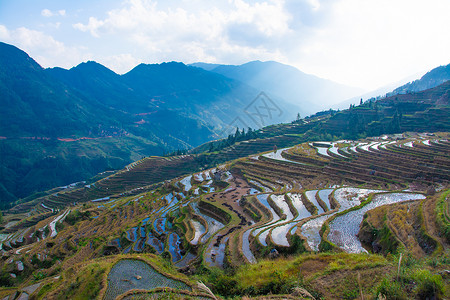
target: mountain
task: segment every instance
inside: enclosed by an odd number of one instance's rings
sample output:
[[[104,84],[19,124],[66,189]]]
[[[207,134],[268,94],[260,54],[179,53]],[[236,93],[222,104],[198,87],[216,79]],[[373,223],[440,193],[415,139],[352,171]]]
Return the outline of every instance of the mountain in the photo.
[[[97,117],[92,112],[101,109],[101,104],[89,102],[74,93],[45,73],[44,69],[40,66],[25,53],[10,45],[0,44],[0,90],[2,95],[0,104],[3,108],[0,112],[0,136],[13,137],[28,135],[42,135],[48,137],[55,137],[62,134],[69,136],[87,128],[86,120]],[[102,122],[107,122],[108,118],[104,119],[100,116]]]
[[[435,68],[428,72],[419,79],[413,81],[399,87],[395,89],[390,93],[387,94],[389,95],[402,94],[410,92],[417,92],[432,88],[437,86],[449,80],[450,80],[450,63],[448,65]]]
[[[339,102],[361,93],[361,89],[346,86],[308,74],[302,72],[294,67],[271,61],[264,62],[258,61],[254,61],[241,65],[220,65],[211,69],[214,65],[204,64],[197,64],[197,66],[202,67],[223,75],[243,82],[261,91],[264,91],[276,100],[282,99],[299,107],[301,115],[307,115],[323,109],[328,109],[331,105]]]
[[[95,62],[86,62],[68,70],[60,68],[44,69],[23,51],[11,45],[0,43],[0,103],[0,149],[2,158],[0,162],[0,205],[35,192],[87,178],[108,169],[117,169],[143,156],[159,155],[179,149],[189,149],[216,138],[226,136],[238,128],[257,128],[274,123],[293,119],[297,110],[293,105],[277,101],[275,112],[262,120],[264,115],[260,108],[259,91],[241,82],[216,73],[174,62],[158,64],[141,64],[126,74],[120,75]]]
[[[188,64],[191,66],[201,68],[205,70],[210,71],[217,67],[221,66],[221,64],[217,64],[207,63],[198,62],[196,63]]]
[[[31,201],[24,200],[4,212],[0,224],[1,242],[0,279],[1,295],[6,299],[150,299],[315,299],[448,299],[450,295],[450,280],[448,273],[450,242],[450,219],[448,213],[450,189],[450,125],[449,114],[450,80],[432,89],[369,101],[342,111],[327,111],[290,123],[271,125],[246,134],[239,132],[219,142],[229,141],[228,147],[199,153],[166,157],[144,157],[114,173],[109,173],[99,180],[55,189]]]
[[[422,73],[419,73],[406,77],[400,80],[381,87],[369,92],[351,98],[330,107],[333,109],[346,109],[351,105],[355,105],[359,104],[362,98],[364,102],[369,99],[378,99],[390,93],[396,88],[414,80],[418,78],[424,74]]]

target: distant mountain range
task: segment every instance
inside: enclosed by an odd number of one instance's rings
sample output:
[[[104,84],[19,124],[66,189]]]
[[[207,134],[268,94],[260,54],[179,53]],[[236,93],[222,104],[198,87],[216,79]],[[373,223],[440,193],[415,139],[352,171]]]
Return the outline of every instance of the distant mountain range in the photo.
[[[294,119],[298,107],[281,100],[271,103],[276,108],[264,122],[260,120],[264,113],[260,108],[258,96],[260,91],[241,82],[216,73],[174,62],[150,65],[141,64],[126,74],[120,75],[95,62],[83,63],[69,70],[58,68],[44,69],[23,51],[11,45],[0,43],[0,144],[0,202],[7,202],[37,191],[87,178],[107,169],[117,169],[143,156],[159,155],[179,149],[187,149],[235,131],[235,127],[244,128],[250,127],[255,128]],[[270,99],[262,97],[262,101],[267,105]]]
[[[357,88],[349,87],[305,73],[291,66],[272,61],[265,62],[257,61],[253,61],[248,63],[240,65],[223,65],[199,63],[192,64],[192,66],[196,66],[243,82],[256,89],[265,92],[275,99],[282,99],[292,104],[296,105],[300,108],[299,112],[304,116],[309,115],[321,110],[327,109],[332,105],[345,100],[353,96],[361,94],[364,90]]]

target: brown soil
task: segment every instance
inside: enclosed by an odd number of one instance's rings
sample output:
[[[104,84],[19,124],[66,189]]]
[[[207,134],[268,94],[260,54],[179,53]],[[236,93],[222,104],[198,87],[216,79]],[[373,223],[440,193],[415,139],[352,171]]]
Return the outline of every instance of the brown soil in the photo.
[[[313,274],[318,272],[319,271],[325,269],[328,265],[328,263],[321,260],[307,260],[301,265],[300,270],[302,276],[306,278]]]

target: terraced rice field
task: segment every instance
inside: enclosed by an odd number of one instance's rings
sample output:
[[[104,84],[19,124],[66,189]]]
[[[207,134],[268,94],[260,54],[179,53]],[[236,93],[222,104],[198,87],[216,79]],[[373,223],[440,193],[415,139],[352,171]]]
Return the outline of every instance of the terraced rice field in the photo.
[[[195,231],[193,239],[189,242],[193,245],[197,245],[201,237],[206,233],[206,229],[199,221],[192,219],[190,221]]]
[[[146,263],[138,260],[130,260],[121,260],[115,264],[108,275],[108,286],[104,299],[111,300],[131,289],[140,289],[149,290],[160,287],[167,287],[185,290],[191,290],[191,288],[183,282],[169,278],[159,273],[153,268]]]
[[[201,217],[205,220],[208,226],[208,231],[203,236],[200,240],[201,244],[205,242],[216,233],[216,232],[225,227],[225,225],[216,219],[200,212],[197,203],[191,203],[191,206],[196,214]]]
[[[364,214],[368,211],[379,206],[411,200],[425,199],[425,196],[421,194],[405,193],[390,193],[384,194],[375,194],[371,202],[358,210],[351,211],[346,214],[336,217],[330,224],[330,231],[327,238],[333,243],[347,252],[356,253],[367,252],[367,250],[363,248],[357,236]]]
[[[275,244],[288,247],[289,243],[286,236],[291,226],[289,223],[294,220],[294,216],[291,211],[285,199],[284,195],[272,195],[272,198],[277,206],[282,210],[285,217],[283,221],[284,225],[278,226],[272,229],[270,233],[272,240]]]
[[[379,138],[373,140],[307,143],[238,160],[212,169],[199,171],[191,175],[183,174],[152,186],[131,184],[133,190],[108,193],[89,194],[89,201],[80,201],[76,204],[75,190],[65,195],[71,204],[70,211],[59,202],[63,194],[48,197],[34,207],[40,213],[33,212],[26,220],[11,224],[12,231],[2,243],[3,251],[14,258],[14,262],[22,261],[25,270],[31,267],[23,255],[49,261],[53,255],[67,255],[68,259],[63,262],[63,267],[74,265],[89,257],[150,252],[165,256],[172,266],[187,270],[199,263],[206,267],[224,267],[225,262],[232,266],[256,262],[275,249],[279,252],[289,254],[294,243],[302,242],[307,250],[318,251],[322,238],[319,233],[326,221],[329,229],[326,240],[347,252],[366,252],[356,236],[364,213],[381,205],[413,199],[420,200],[429,192],[435,192],[448,186],[450,179],[449,143],[432,138],[395,140]],[[117,264],[111,271],[106,299],[111,299],[131,288],[158,286],[143,277],[154,273],[138,261]],[[119,174],[123,178],[135,178],[134,172],[140,172],[147,162],[145,161]],[[69,213],[72,219],[79,211],[75,233],[65,220]],[[370,196],[374,195],[371,202],[360,208],[354,209]],[[144,272],[141,279],[132,278],[137,270]],[[99,187],[99,182],[89,188],[91,192]],[[60,221],[66,225],[56,232]],[[151,275],[165,282],[160,275]],[[272,149],[266,145],[265,151]]]
[[[319,215],[323,213],[324,213],[324,209],[320,206],[316,198],[316,193],[317,195],[318,190],[309,190],[311,191],[306,191],[305,194],[308,200],[318,209],[318,213]]]

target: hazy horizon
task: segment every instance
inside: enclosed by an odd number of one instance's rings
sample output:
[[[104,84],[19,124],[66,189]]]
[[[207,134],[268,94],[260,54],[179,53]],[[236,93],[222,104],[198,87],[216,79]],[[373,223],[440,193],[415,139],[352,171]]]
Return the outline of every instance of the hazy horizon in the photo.
[[[450,8],[450,2],[445,0],[419,1],[358,1],[354,0],[252,1],[237,0],[225,2],[221,1],[151,1],[147,0],[107,1],[52,1],[8,0],[0,2],[0,41],[15,45],[26,52],[44,67],[57,67],[70,68],[91,59],[120,74],[126,73],[140,63],[155,63],[178,61],[188,64],[198,62],[237,65],[256,60],[275,61],[295,67],[303,72],[351,86],[362,88],[368,91],[420,74],[450,62],[450,39],[450,19],[446,16]]]

